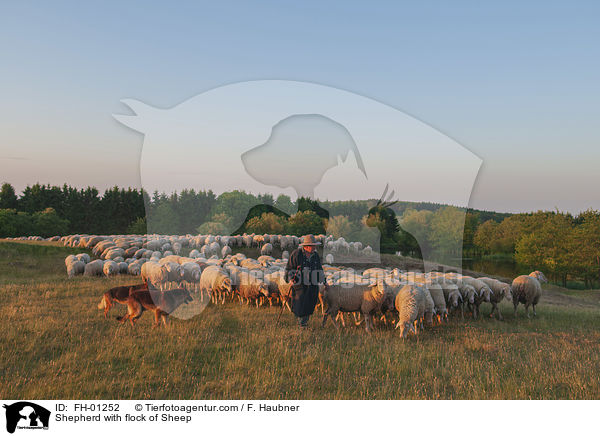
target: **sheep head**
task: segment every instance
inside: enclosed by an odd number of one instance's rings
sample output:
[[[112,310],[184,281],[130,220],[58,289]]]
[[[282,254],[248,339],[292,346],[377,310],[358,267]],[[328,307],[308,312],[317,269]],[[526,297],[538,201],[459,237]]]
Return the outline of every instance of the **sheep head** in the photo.
[[[458,291],[454,291],[449,294],[448,301],[449,299],[449,305],[453,307],[458,307],[459,303],[462,301],[462,297]]]
[[[538,271],[536,270],[530,274],[530,276],[535,278],[541,283],[548,283],[548,281],[544,274],[540,271]]]
[[[399,322],[396,326],[397,330],[399,327],[400,331],[400,337],[403,338],[407,337],[409,332],[411,332],[411,331],[415,334],[416,334],[415,327],[414,329],[414,324],[409,322]]]
[[[262,281],[259,285],[259,290],[260,294],[261,294],[268,297],[269,296],[269,292],[267,284],[263,282]]]
[[[503,292],[503,295],[506,300],[510,302],[513,300],[511,286],[507,284],[502,288]]]
[[[480,295],[483,299],[483,301],[488,302],[490,302],[492,293],[492,290],[487,286],[480,288]]]
[[[475,288],[469,285],[467,285],[466,287],[465,285],[466,294],[469,304],[474,304],[475,299],[475,295],[476,291]]]

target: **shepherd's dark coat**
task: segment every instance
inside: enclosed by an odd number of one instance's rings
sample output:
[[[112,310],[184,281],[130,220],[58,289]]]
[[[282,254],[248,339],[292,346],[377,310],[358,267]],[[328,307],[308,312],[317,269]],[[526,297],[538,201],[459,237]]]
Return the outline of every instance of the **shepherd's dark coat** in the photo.
[[[318,299],[319,285],[324,283],[325,277],[320,258],[315,249],[309,258],[302,248],[293,251],[290,256],[285,271],[285,277],[288,282],[292,281],[292,311],[298,317],[307,316],[313,314]]]

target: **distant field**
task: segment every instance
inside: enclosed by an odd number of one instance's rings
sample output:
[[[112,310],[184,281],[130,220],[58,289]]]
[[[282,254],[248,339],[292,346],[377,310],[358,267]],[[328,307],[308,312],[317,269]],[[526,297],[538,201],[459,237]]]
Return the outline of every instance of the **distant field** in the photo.
[[[321,330],[320,315],[311,318],[311,330],[299,333],[289,312],[285,312],[277,329],[275,323],[280,308],[258,308],[229,303],[224,306],[209,306],[202,314],[188,321],[173,319],[170,327],[151,330],[151,315],[145,314],[134,328],[117,323],[113,317],[126,311],[118,304],[107,321],[96,307],[104,290],[115,285],[137,282],[134,277],[66,279],[64,264],[65,255],[82,251],[46,243],[16,243],[0,241],[0,319],[5,323],[0,333],[0,398],[55,399],[385,399],[600,399],[600,291],[568,291],[555,287],[548,288],[538,309],[538,319],[526,319],[521,305],[518,320],[512,317],[512,306],[502,303],[504,322],[492,320],[451,320],[448,324],[427,330],[418,337],[401,340],[393,329],[381,326],[370,336],[360,327],[347,327],[338,335],[331,324]],[[489,306],[484,306],[484,315],[489,314]]]

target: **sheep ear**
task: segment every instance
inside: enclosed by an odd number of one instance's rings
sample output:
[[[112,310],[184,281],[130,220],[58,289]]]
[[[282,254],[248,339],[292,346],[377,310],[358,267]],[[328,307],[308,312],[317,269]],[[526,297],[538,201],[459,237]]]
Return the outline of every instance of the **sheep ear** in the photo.
[[[160,110],[137,100],[131,99],[124,99],[120,101],[132,110],[135,115],[112,114],[117,121],[126,126],[141,133],[144,133],[147,126],[152,122],[157,119],[157,115]]]

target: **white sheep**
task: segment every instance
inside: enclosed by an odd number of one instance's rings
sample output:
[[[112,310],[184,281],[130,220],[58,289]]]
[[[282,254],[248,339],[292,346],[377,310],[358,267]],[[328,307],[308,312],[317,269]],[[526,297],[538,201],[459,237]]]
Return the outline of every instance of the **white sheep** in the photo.
[[[536,311],[536,307],[542,295],[542,291],[541,282],[546,283],[548,281],[542,272],[538,271],[535,271],[528,275],[522,275],[515,278],[512,283],[511,287],[513,300],[514,312],[516,318],[518,304],[521,303],[525,305],[526,314],[528,318],[530,317],[529,312],[529,306],[532,306],[534,316],[537,316]]]
[[[382,280],[377,283],[371,283],[367,281],[360,282],[356,281],[350,284],[338,282],[325,288],[322,295],[324,301],[327,305],[327,309],[323,317],[322,326],[325,326],[328,316],[330,316],[336,328],[339,328],[336,322],[336,318],[339,312],[355,312],[359,311],[364,315],[365,321],[365,327],[367,332],[371,332],[373,328],[372,316],[376,311],[380,310],[383,303],[387,284]]]
[[[199,283],[202,271],[200,266],[197,263],[189,262],[182,265],[183,273],[183,280],[188,283],[193,285]]]
[[[442,289],[447,308],[447,313],[454,312],[460,309],[461,315],[461,319],[464,319],[464,301],[463,294],[460,287],[448,281],[444,281],[439,285]],[[474,288],[469,285],[463,284],[462,287],[468,287],[472,290],[474,296]]]
[[[212,265],[205,268],[202,272],[200,279],[200,290],[202,294],[205,292],[210,295],[214,302],[221,300],[222,304],[224,304],[226,295],[231,293],[232,289],[231,279],[223,268],[215,265]]]
[[[67,269],[68,278],[72,278],[76,275],[80,275],[84,273],[85,267],[86,264],[82,261],[75,259],[77,260],[71,261],[73,262],[68,263],[66,267]]]
[[[427,282],[426,285],[434,302],[435,311],[437,315],[438,323],[440,323],[447,320],[448,316],[447,301],[445,297],[445,293],[443,287],[437,283]]]
[[[492,292],[488,285],[484,282],[478,279],[471,277],[467,276],[463,276],[460,280],[461,282],[469,285],[474,287],[476,291],[474,304],[469,304],[469,308],[473,310],[473,318],[477,319],[480,315],[480,305],[484,302],[490,302]]]
[[[76,255],[76,258],[81,261],[85,264],[89,263],[91,260],[89,254],[85,253],[81,253]]]
[[[259,298],[262,296],[268,297],[269,294],[268,285],[263,279],[247,272],[242,272],[237,276],[238,282],[237,288],[238,290],[238,297],[241,304],[244,300],[248,305],[252,301],[256,302],[257,308],[259,304]]]
[[[228,245],[224,245],[221,250],[221,256],[224,258],[232,254],[232,250],[230,246]]]
[[[139,263],[133,262],[129,264],[127,269],[127,273],[134,276],[137,276],[141,274],[141,264]]]
[[[85,265],[84,271],[84,275],[87,276],[99,276],[103,274],[103,269],[104,261],[99,259],[97,260],[91,261],[91,262]]]
[[[118,265],[119,274],[127,274],[129,265],[127,262],[120,262],[116,265]]]
[[[498,305],[504,297],[508,301],[512,301],[512,297],[511,286],[507,283],[505,283],[495,279],[486,277],[478,278],[488,285],[492,291],[492,295],[490,299],[490,303],[492,304],[492,309],[490,313],[490,317],[494,317],[494,313],[498,313],[498,319],[501,320],[503,319],[501,312],[499,309]]]
[[[162,289],[167,281],[168,279],[168,271],[166,266],[158,264],[157,262],[147,261],[142,265],[141,270],[141,277],[143,281],[147,284],[150,289]]]
[[[424,312],[424,296],[418,284],[407,284],[400,289],[395,299],[395,307],[398,313],[398,321],[395,327],[400,329],[400,337],[402,338],[407,336],[410,331],[417,335],[417,327],[419,315],[422,307]]]
[[[119,267],[117,263],[111,260],[107,260],[106,262],[105,260],[103,267],[103,271],[104,275],[108,277],[110,276],[117,275],[119,272]]]

